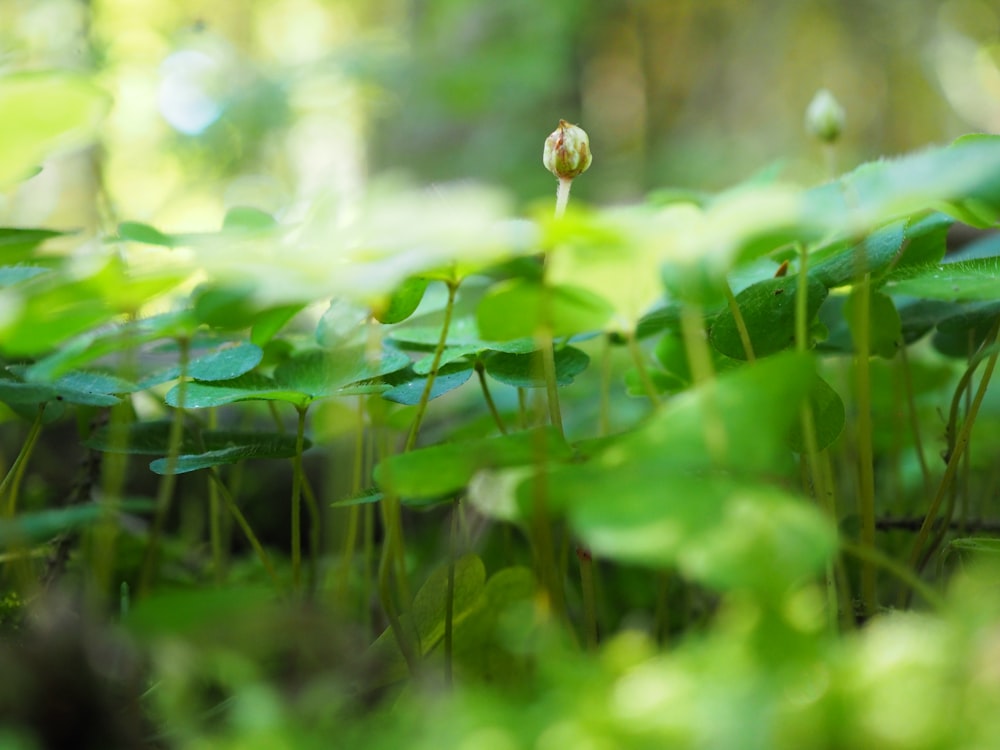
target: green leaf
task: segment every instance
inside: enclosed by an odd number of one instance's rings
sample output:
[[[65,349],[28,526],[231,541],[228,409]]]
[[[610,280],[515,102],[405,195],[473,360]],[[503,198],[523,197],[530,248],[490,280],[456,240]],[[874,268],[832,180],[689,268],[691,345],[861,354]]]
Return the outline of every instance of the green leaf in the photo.
[[[439,370],[443,367],[459,361],[467,357],[478,355],[484,351],[480,346],[476,345],[447,347],[442,350],[438,364]],[[433,352],[429,352],[413,363],[413,372],[417,375],[425,376],[429,374],[433,366],[435,356]],[[471,365],[467,362],[463,364],[463,369]]]
[[[1000,554],[1000,539],[996,538],[978,537],[962,537],[951,540],[948,544],[949,548],[963,552],[969,552],[992,558]]]
[[[567,460],[572,452],[552,427],[509,434],[504,436],[442,444],[389,457],[375,468],[375,480],[384,491],[393,493],[407,500],[434,500],[462,490],[477,471],[489,468],[518,466],[533,463],[542,455],[549,460]]]
[[[204,381],[215,381],[232,379],[250,371],[260,363],[263,353],[259,346],[245,342],[227,342],[209,354],[201,355],[191,360],[188,366],[187,373],[190,377]]]
[[[6,264],[19,263],[29,260],[34,254],[34,250],[47,240],[59,236],[63,236],[68,233],[54,230],[35,228],[20,228],[0,227],[0,263]]]
[[[860,243],[852,247],[842,242],[837,243],[823,250],[816,251],[815,258],[811,258],[808,273],[810,280],[817,280],[828,288],[832,288],[847,285],[866,273],[876,274],[887,267],[900,251],[906,236],[907,221],[897,221],[876,230]]]
[[[256,314],[252,322],[251,342],[259,346],[266,344],[290,321],[305,307],[299,304],[292,304],[265,309]]]
[[[533,660],[531,656],[538,630],[534,618],[523,616],[533,611],[532,603],[537,593],[537,582],[530,568],[517,566],[503,569],[490,576],[483,591],[482,600],[455,628],[453,650],[455,662],[461,669],[491,683],[512,686],[523,685],[532,674]]]
[[[312,396],[295,389],[282,387],[273,379],[257,372],[250,372],[230,380],[207,382],[188,382],[185,386],[183,407],[188,408],[211,408],[242,401],[258,400],[267,401],[284,401],[303,407],[312,400]],[[176,384],[165,396],[166,404],[179,407],[180,386]]]
[[[832,445],[842,432],[846,422],[845,406],[838,393],[822,378],[816,375],[808,396],[813,418],[817,450],[822,450]],[[791,448],[796,451],[803,454],[806,450],[801,421],[797,421],[792,423],[791,434]]]
[[[281,387],[307,394],[314,398],[336,395],[338,391],[350,385],[373,380],[408,367],[410,363],[409,357],[395,349],[385,348],[373,354],[366,345],[341,348],[335,351],[313,350],[302,352],[281,363],[275,370],[274,380]]]
[[[441,367],[435,378],[428,399],[432,400],[458,388],[470,379],[473,371],[473,366],[471,362],[456,362]],[[411,406],[419,403],[421,399],[428,380],[430,376],[415,376],[406,378],[401,382],[396,383],[382,393],[382,398],[395,403]]]
[[[614,486],[607,480],[592,488],[583,475],[570,474],[559,477],[568,483],[563,491],[574,494],[575,500],[566,506],[570,525],[596,556],[663,569],[676,567],[695,580],[719,590],[750,589],[762,595],[783,595],[791,587],[819,571],[836,547],[834,529],[814,507],[777,489],[724,476],[660,472],[647,464],[619,473]]]
[[[988,301],[1000,298],[1000,257],[990,257],[937,265],[908,267],[892,275],[885,289],[891,293],[943,300],[975,300]]]
[[[123,379],[96,372],[77,372],[68,373],[52,382],[26,382],[19,377],[20,373],[0,377],[0,401],[14,405],[29,406],[56,401],[79,405],[102,406],[113,406],[121,400],[114,394],[131,393],[138,389],[136,385]]]
[[[186,272],[181,269],[161,269],[143,275],[126,267],[120,258],[109,256],[103,265],[88,273],[80,269],[38,275],[12,288],[22,297],[19,313],[0,333],[0,346],[11,355],[31,357],[43,354],[72,338],[122,313],[134,313],[152,299],[174,287],[183,280]]]
[[[236,206],[229,209],[224,217],[222,229],[226,231],[235,231],[256,232],[274,229],[277,225],[275,218],[269,213],[252,207],[242,206]]]
[[[178,447],[180,454],[185,457],[185,465],[193,466],[204,458],[205,466],[229,463],[247,458],[288,457],[294,454],[295,436],[277,433],[236,431],[232,430],[206,430],[197,432],[185,427]],[[98,451],[133,455],[167,455],[171,449],[170,436],[173,424],[165,419],[155,421],[105,425],[95,430],[84,443],[86,447]],[[307,440],[304,447],[308,447],[312,444]],[[226,460],[218,460],[220,456]]]
[[[882,292],[871,290],[869,308],[869,341],[871,354],[889,359],[893,358],[903,342],[901,320],[892,299]],[[858,306],[860,302],[860,290],[853,290],[844,304],[843,313],[852,336],[852,341],[856,342],[859,334]]]
[[[982,345],[1000,314],[1000,300],[993,302],[980,302],[963,306],[939,322],[932,342],[935,349],[948,356],[967,358]]]
[[[59,534],[75,530],[104,520],[111,514],[118,516],[123,513],[141,513],[155,510],[155,501],[140,499],[132,499],[110,504],[89,503],[81,505],[23,513],[15,517],[0,519],[0,549],[8,549],[29,546],[45,541]]]
[[[949,147],[929,149],[894,159],[886,159],[862,165],[839,179],[808,191],[806,195],[807,211],[823,216],[847,236],[895,220],[933,209],[942,210],[963,220],[973,220],[996,211],[1000,203],[1000,140],[958,141]]]
[[[955,314],[960,308],[958,304],[937,300],[928,300],[899,295],[894,295],[893,300],[900,317],[902,338],[906,344],[911,344],[920,339],[941,322]]]
[[[514,354],[497,352],[484,357],[485,370],[490,376],[498,381],[514,387],[542,387],[546,384],[541,369],[540,357],[535,354]],[[590,358],[586,353],[572,346],[566,346],[556,350],[554,354],[556,379],[558,385],[568,385],[589,366]]]
[[[428,278],[409,278],[401,284],[388,299],[383,306],[378,307],[373,312],[374,318],[384,324],[391,324],[398,323],[410,317],[418,307],[423,298],[429,283]]]
[[[304,307],[300,304],[284,305],[273,307],[262,307],[256,298],[254,285],[250,284],[230,283],[226,284],[204,284],[198,287],[192,295],[193,311],[197,320],[212,327],[233,330],[239,330],[253,326],[252,342],[258,345],[264,343],[297,313]]]
[[[250,371],[259,364],[263,356],[263,352],[258,346],[246,342],[224,341],[215,345],[206,353],[199,353],[189,361],[186,372],[188,376],[200,381],[212,381],[231,380]],[[144,384],[147,388],[154,383],[160,383],[175,379],[181,375],[181,369],[179,365],[159,372],[152,378],[144,380]]]
[[[169,438],[172,422],[165,420],[146,421],[127,424],[114,423],[97,428],[82,444],[93,450],[140,455],[163,455],[169,451]],[[199,445],[193,432],[185,429],[180,445],[181,452],[196,452]]]
[[[121,222],[118,227],[118,235],[121,240],[157,246],[173,247],[179,244],[174,236],[168,235],[149,225],[138,222]]]
[[[168,337],[189,337],[193,335],[196,325],[186,309],[131,321],[123,324],[84,333],[63,343],[59,349],[37,361],[28,369],[28,379],[35,381],[52,380],[69,371],[90,363],[99,358],[146,343]],[[170,378],[165,377],[160,383]]]
[[[181,454],[177,458],[171,473],[181,474],[222,465],[237,463],[250,459],[290,458],[295,455],[295,435],[263,433],[242,434],[230,433],[226,447],[207,450],[202,452]],[[149,468],[154,472],[162,475],[168,473],[169,459],[165,457],[152,461]],[[310,447],[312,443],[306,442],[303,449]]]
[[[798,294],[798,278],[794,276],[767,279],[752,285],[741,292],[735,298],[748,332],[755,356],[765,357],[794,345],[795,335],[796,298]],[[745,360],[747,356],[732,312],[727,307],[712,322],[709,337],[712,344],[717,350],[731,358]],[[807,320],[811,322],[828,294],[826,287],[818,279],[810,278],[808,286]]]
[[[949,230],[955,223],[953,218],[943,213],[935,212],[923,217],[915,217],[908,222],[905,230],[906,242],[899,260],[896,264],[896,269],[912,266],[923,266],[941,262],[947,249],[947,237]]]
[[[533,337],[537,334],[542,318],[543,300],[548,297],[548,318],[551,323],[552,335],[558,338],[601,329],[614,311],[607,302],[590,292],[578,288],[562,286],[543,289],[539,284],[524,280],[515,280],[497,285],[481,299],[477,315],[479,331],[484,339],[503,341]]]
[[[0,188],[4,188],[25,177],[51,153],[84,146],[93,138],[110,102],[109,97],[83,76],[61,72],[16,74],[0,77]]]
[[[574,493],[566,489],[570,477],[578,477],[581,487],[593,482],[593,493],[615,498],[614,481],[633,474],[648,478],[647,491],[657,494],[656,476],[690,475],[700,472],[728,471],[738,476],[775,476],[787,472],[791,465],[788,435],[813,384],[815,376],[811,359],[804,355],[784,353],[719,376],[715,380],[674,397],[633,432],[621,434],[600,443],[594,450],[595,455],[588,462],[553,468],[549,473],[550,509],[555,512],[576,501]],[[523,483],[519,490],[519,502],[531,504],[530,488]]]
[[[414,626],[419,637],[421,653],[426,654],[444,637],[448,588],[448,564],[436,567],[415,596],[410,614]],[[480,558],[473,554],[467,554],[455,560],[452,605],[454,626],[460,623],[482,602],[482,596],[486,580],[485,566]]]

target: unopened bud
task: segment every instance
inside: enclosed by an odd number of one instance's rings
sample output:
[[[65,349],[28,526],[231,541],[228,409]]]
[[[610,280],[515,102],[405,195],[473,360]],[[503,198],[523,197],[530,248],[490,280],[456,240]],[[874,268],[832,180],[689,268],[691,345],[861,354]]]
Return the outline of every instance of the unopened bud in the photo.
[[[807,108],[805,121],[807,130],[817,138],[825,143],[832,143],[837,140],[843,129],[845,122],[845,112],[829,90],[821,89],[816,94]]]
[[[543,165],[559,179],[573,179],[587,170],[592,160],[588,136],[584,130],[561,119],[558,128],[549,135],[545,142],[543,157]]]

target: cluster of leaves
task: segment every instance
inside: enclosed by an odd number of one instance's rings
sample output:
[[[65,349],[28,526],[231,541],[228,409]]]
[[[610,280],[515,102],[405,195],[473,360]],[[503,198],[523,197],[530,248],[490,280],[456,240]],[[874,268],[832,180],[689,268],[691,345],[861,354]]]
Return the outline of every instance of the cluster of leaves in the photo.
[[[476,188],[376,193],[343,217],[325,207],[293,227],[252,209],[234,209],[216,234],[170,235],[142,223],[125,223],[96,251],[65,256],[45,252],[58,232],[34,228],[0,229],[0,403],[31,428],[0,487],[0,539],[13,589],[31,560],[63,544],[52,536],[88,530],[73,570],[104,605],[122,580],[139,594],[124,623],[149,649],[159,690],[148,707],[174,741],[193,744],[206,732],[236,747],[248,737],[310,741],[323,705],[344,711],[408,677],[427,690],[407,697],[378,734],[363,720],[355,730],[386,746],[551,744],[797,747],[825,736],[829,746],[929,747],[990,745],[999,739],[988,695],[997,675],[976,666],[994,647],[996,618],[888,617],[859,636],[835,637],[859,613],[872,618],[892,593],[965,614],[976,597],[959,594],[950,605],[918,577],[941,501],[950,496],[997,357],[1000,267],[993,238],[946,259],[946,235],[954,223],[992,228],[1000,215],[1000,138],[968,137],[946,147],[870,164],[810,190],[761,179],[713,196],[661,193],[639,206],[516,221],[497,192]],[[946,436],[946,471],[938,484],[927,467],[913,510],[922,520],[908,566],[875,545],[874,464],[885,453],[871,417],[881,370],[872,361],[925,345],[957,381]],[[310,677],[283,697],[264,656],[246,657],[233,635],[200,643],[189,620],[282,619],[260,606],[262,600],[331,599],[356,622],[366,654],[360,676]],[[110,456],[147,456],[159,482],[155,498],[129,498],[109,459],[95,496],[65,508],[21,509],[21,486],[40,435],[69,411],[81,417],[81,446]],[[0,85],[0,120],[21,139],[18,152],[0,151],[0,178],[10,183],[49,150],[86,132],[102,99],[85,82],[42,80]],[[178,475],[202,471],[210,523],[213,563],[180,594],[162,557]],[[261,542],[241,507],[231,466],[262,459],[291,460],[289,555]],[[346,496],[322,509],[303,460],[347,432],[355,435],[353,478]],[[244,574],[264,591],[197,589],[232,580],[219,527],[231,515],[256,554]],[[854,497],[835,488],[831,457],[841,444],[850,406],[855,412],[851,454],[860,470]],[[438,674],[466,687],[446,700],[461,718],[434,725],[423,702]],[[506,554],[472,553],[469,515],[510,532]],[[663,654],[628,627],[621,608],[643,609],[659,635],[690,637]],[[411,533],[434,507],[453,519],[445,553]],[[65,85],[66,110],[41,130],[23,114],[46,107],[55,85]],[[197,717],[213,706],[200,687],[206,679],[231,699],[222,726]],[[142,561],[101,557],[119,535],[143,551]],[[301,505],[309,513],[308,578],[303,577]],[[374,508],[382,512],[381,563],[374,572]],[[320,535],[327,516],[343,527],[339,548]],[[658,597],[625,593],[639,581],[658,581]],[[694,599],[703,601],[708,630],[697,639]],[[597,574],[624,587],[598,601]],[[990,549],[988,540],[963,538],[951,550]],[[440,417],[441,440],[422,428],[427,413]],[[377,591],[385,620],[371,624],[369,606]],[[576,641],[598,646],[600,657],[581,656]],[[257,418],[269,410],[277,419],[265,430]],[[861,564],[845,565],[839,550],[850,550]],[[567,561],[576,546],[580,580]],[[945,716],[944,699],[966,708]],[[288,432],[281,408],[298,420]],[[904,447],[923,462],[918,442]]]

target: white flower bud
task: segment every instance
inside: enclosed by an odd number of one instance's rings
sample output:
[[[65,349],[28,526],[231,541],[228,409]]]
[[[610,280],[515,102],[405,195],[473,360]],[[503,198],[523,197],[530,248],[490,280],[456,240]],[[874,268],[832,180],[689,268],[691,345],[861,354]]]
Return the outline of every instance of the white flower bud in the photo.
[[[843,129],[845,122],[845,111],[828,89],[821,89],[816,94],[807,108],[805,121],[807,130],[817,138],[825,143],[832,143],[837,140]]]
[[[572,179],[583,173],[590,166],[592,159],[587,133],[583,129],[560,119],[558,128],[549,135],[545,142],[543,157],[543,165],[559,179]]]

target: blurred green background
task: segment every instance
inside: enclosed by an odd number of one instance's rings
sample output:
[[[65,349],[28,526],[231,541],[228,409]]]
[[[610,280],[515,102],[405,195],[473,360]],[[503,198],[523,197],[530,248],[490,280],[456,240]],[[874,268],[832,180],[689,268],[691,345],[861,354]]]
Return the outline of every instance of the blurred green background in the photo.
[[[828,87],[845,107],[849,122],[838,152],[839,168],[952,138],[967,131],[1000,131],[1000,7],[986,0],[769,0],[753,3],[730,0],[239,0],[219,4],[188,0],[3,0],[0,4],[0,72],[57,68],[91,70],[116,100],[99,148],[61,160],[0,201],[2,223],[112,230],[119,220],[136,220],[183,232],[216,228],[228,206],[249,204],[292,220],[320,194],[346,200],[382,172],[401,172],[419,184],[471,179],[502,185],[524,205],[552,197],[554,182],[541,165],[542,142],[561,117],[582,124],[591,136],[595,165],[573,190],[577,198],[602,204],[637,200],[652,188],[667,186],[719,189],[778,161],[786,177],[803,183],[823,179],[823,156],[801,127],[804,110],[817,88]]]

